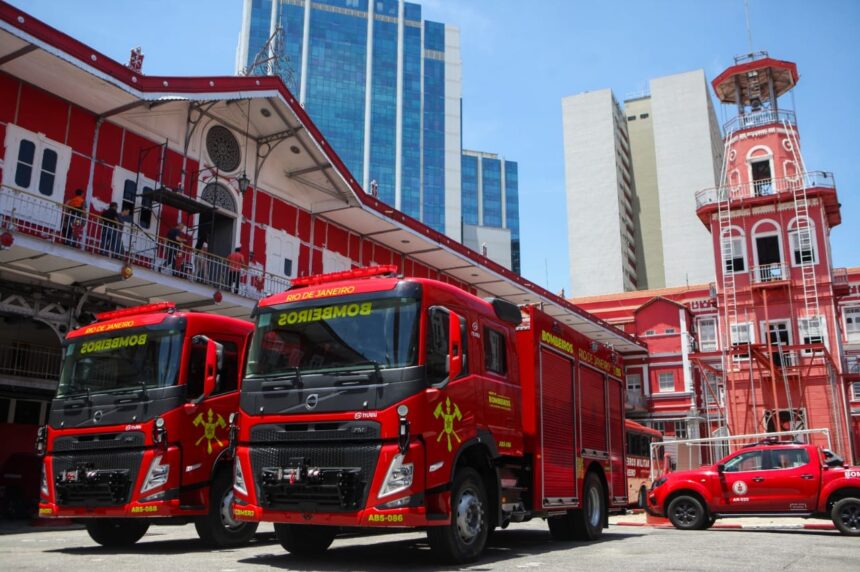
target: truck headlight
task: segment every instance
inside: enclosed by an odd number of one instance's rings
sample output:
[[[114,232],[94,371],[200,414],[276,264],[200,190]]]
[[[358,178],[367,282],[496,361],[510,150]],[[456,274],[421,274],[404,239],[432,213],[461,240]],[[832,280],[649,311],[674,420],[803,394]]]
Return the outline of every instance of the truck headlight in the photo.
[[[234,478],[233,487],[235,491],[247,496],[248,494],[240,461],[237,457],[234,462]]]
[[[378,497],[380,498],[400,492],[410,487],[413,481],[413,471],[414,467],[412,463],[403,464],[404,455],[398,453],[392,460],[385,478],[379,492]]]
[[[140,490],[141,494],[161,486],[167,483],[169,475],[170,464],[161,464],[163,456],[161,455],[154,458],[150,466],[143,484]]]
[[[42,496],[46,499],[48,499],[50,495],[50,492],[48,484],[46,472],[45,463],[43,462],[42,466],[40,486],[40,492]]]

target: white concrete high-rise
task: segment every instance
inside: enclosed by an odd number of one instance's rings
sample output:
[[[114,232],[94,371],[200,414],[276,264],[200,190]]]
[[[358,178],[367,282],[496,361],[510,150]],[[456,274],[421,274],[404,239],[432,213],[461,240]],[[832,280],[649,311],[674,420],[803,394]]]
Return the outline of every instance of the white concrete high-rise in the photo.
[[[703,70],[697,70],[650,80],[650,95],[626,100],[623,112],[609,89],[563,98],[563,118],[572,295],[584,296],[648,288],[670,287],[713,281],[714,273],[710,237],[696,216],[694,195],[699,189],[718,186],[723,153],[721,134]]]

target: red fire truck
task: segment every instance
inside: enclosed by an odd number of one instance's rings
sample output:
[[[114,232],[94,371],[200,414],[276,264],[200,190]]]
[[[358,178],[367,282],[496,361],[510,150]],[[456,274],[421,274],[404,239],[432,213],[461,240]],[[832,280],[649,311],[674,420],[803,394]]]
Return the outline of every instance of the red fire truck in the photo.
[[[652,464],[651,443],[662,441],[663,437],[661,431],[644,426],[626,418],[625,423],[627,448],[625,458],[627,471],[628,493],[628,505],[646,509],[647,503],[647,492],[650,488],[652,481]],[[653,470],[656,478],[662,475],[664,471],[661,461],[664,457],[661,445],[656,453]]]
[[[308,555],[326,550],[341,527],[382,528],[426,528],[431,546],[444,561],[463,562],[478,558],[492,529],[537,517],[546,518],[553,539],[597,539],[606,525],[608,511],[623,508],[627,504],[621,359],[610,348],[592,341],[532,306],[523,309],[500,299],[483,300],[449,284],[427,279],[395,277],[396,267],[376,267],[295,280],[290,290],[262,300],[255,312],[256,326],[237,418],[233,512],[238,520],[274,522],[279,542],[290,552]]]
[[[230,317],[178,311],[170,302],[99,313],[96,322],[67,334],[62,372],[47,426],[39,429],[36,450],[45,455],[41,483],[39,514],[43,517],[71,517],[85,520],[87,529],[94,541],[106,546],[130,545],[142,538],[151,523],[173,524],[193,521],[202,540],[212,546],[234,546],[250,540],[257,524],[236,521],[229,510],[232,493],[232,477],[227,418],[238,405],[241,374],[253,324]]]

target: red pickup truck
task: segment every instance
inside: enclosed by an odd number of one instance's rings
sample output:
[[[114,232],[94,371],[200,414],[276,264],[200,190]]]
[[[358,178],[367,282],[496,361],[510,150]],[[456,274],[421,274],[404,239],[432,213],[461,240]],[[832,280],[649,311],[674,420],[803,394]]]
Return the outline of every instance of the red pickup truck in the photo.
[[[656,480],[647,496],[647,509],[651,514],[667,517],[676,528],[683,530],[702,530],[710,527],[717,518],[751,516],[782,516],[830,518],[841,533],[854,536],[860,535],[860,467],[846,466],[840,458],[829,451],[814,445],[771,441],[747,446],[712,465],[689,471],[671,473]]]

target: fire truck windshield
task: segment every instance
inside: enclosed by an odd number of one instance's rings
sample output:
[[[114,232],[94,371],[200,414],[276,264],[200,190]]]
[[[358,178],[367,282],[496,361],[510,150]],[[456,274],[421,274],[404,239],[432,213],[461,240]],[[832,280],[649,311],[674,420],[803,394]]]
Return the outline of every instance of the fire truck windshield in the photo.
[[[59,398],[88,393],[118,392],[136,389],[151,389],[177,385],[183,336],[179,329],[155,330],[150,328],[117,330],[109,335],[83,337],[70,340],[65,349],[63,365],[57,394]]]
[[[382,296],[378,295],[354,296],[280,306],[259,315],[248,364],[248,377],[263,377],[295,372],[323,372],[363,369],[399,368],[418,365],[418,341],[419,301],[411,297]]]

